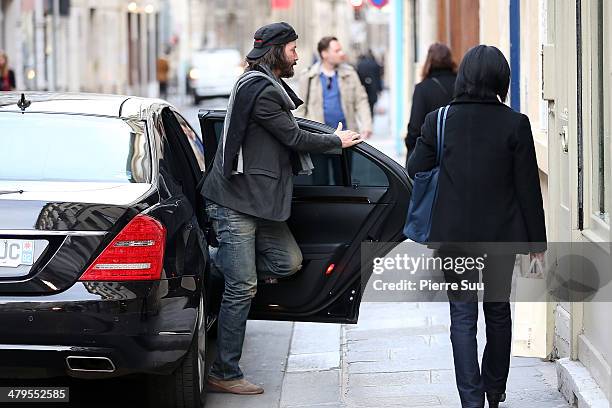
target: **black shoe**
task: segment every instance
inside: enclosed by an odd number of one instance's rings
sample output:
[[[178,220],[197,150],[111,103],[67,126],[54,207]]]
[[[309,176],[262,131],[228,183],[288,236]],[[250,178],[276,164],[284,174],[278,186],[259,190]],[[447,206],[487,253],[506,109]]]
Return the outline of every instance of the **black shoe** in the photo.
[[[506,397],[506,393],[491,393],[487,392],[486,395],[488,403],[489,408],[497,408],[499,407],[499,403],[505,401]]]

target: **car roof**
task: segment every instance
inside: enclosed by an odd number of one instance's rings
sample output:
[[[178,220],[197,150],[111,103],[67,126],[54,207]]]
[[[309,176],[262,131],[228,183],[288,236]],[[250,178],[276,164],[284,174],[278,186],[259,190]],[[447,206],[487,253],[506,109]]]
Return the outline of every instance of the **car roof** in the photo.
[[[160,99],[107,94],[81,93],[24,92],[0,92],[0,112],[21,112],[18,102],[23,94],[27,101],[32,101],[24,112],[54,113],[75,114],[127,118],[139,117],[141,112],[157,104],[169,104]]]

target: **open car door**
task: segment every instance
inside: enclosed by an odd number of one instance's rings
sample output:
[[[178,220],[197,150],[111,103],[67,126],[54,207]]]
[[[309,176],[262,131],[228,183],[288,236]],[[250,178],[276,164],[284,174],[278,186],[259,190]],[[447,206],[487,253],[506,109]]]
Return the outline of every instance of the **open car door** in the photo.
[[[371,256],[383,256],[405,238],[402,233],[411,192],[411,186],[406,171],[392,159],[364,142],[345,150],[341,154],[310,154],[315,167],[312,174],[295,176],[292,209],[288,224],[303,254],[303,268],[293,276],[273,284],[258,284],[258,291],[251,308],[250,319],[351,323],[357,322],[359,307],[362,297],[362,287],[371,272],[362,274],[361,261],[361,243],[366,242],[381,242],[379,253],[372,253]],[[203,137],[207,170],[212,165],[222,131],[225,111],[201,110],[199,117]],[[333,133],[333,129],[322,124],[298,118],[300,128],[317,133]]]

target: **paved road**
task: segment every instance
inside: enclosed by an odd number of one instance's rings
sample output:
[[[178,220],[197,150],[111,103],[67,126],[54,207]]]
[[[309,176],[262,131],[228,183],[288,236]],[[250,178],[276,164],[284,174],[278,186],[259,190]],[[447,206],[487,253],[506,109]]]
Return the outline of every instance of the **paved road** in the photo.
[[[174,98],[170,97],[170,102],[174,104],[180,112],[190,124],[195,129],[200,132],[199,122],[197,116],[200,109],[226,109],[228,100],[227,98],[218,98],[206,99],[202,101],[197,105],[194,106],[190,98]]]
[[[362,304],[359,325],[343,325],[258,321],[249,321],[243,357],[241,364],[248,379],[264,386],[266,393],[258,396],[238,396],[222,394],[209,394],[206,408],[290,408],[341,407],[345,408],[428,407],[448,408],[460,406],[455,386],[449,332],[448,304],[444,303],[366,303]],[[538,359],[513,357],[508,389],[506,408],[570,408],[556,389],[556,375],[554,363],[544,362]],[[88,381],[60,378],[55,380],[4,382],[0,385],[27,385],[70,386],[72,403],[62,407],[145,407],[145,383],[138,379],[120,379],[100,381]],[[484,327],[482,319],[479,323],[479,343],[484,345]]]
[[[266,391],[262,396],[245,397],[221,394],[209,394],[207,408],[258,408],[353,407],[357,408],[410,407],[431,407],[448,408],[460,406],[455,384],[449,333],[448,305],[444,303],[364,303],[361,308],[359,325],[340,325],[278,322],[249,322],[242,366],[247,378],[265,387]],[[502,406],[509,408],[570,408],[557,390],[555,364],[537,359],[513,357],[508,389],[508,401]],[[484,345],[484,324],[479,321],[479,343]]]

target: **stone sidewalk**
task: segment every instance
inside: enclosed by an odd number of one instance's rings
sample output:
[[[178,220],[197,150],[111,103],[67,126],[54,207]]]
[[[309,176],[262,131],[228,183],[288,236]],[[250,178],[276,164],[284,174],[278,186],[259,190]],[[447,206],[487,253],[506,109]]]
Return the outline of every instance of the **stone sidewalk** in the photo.
[[[363,303],[358,325],[344,325],[253,321],[249,321],[242,365],[248,378],[264,386],[266,392],[259,396],[247,397],[219,394],[209,394],[207,408],[259,407],[303,408],[310,407],[382,408],[387,407],[436,407],[443,408],[460,407],[454,379],[452,354],[449,337],[448,305],[444,303]],[[538,359],[513,357],[508,389],[508,401],[501,406],[512,408],[569,408],[557,390],[555,365]],[[484,328],[482,320],[479,324],[479,344],[484,345]]]

